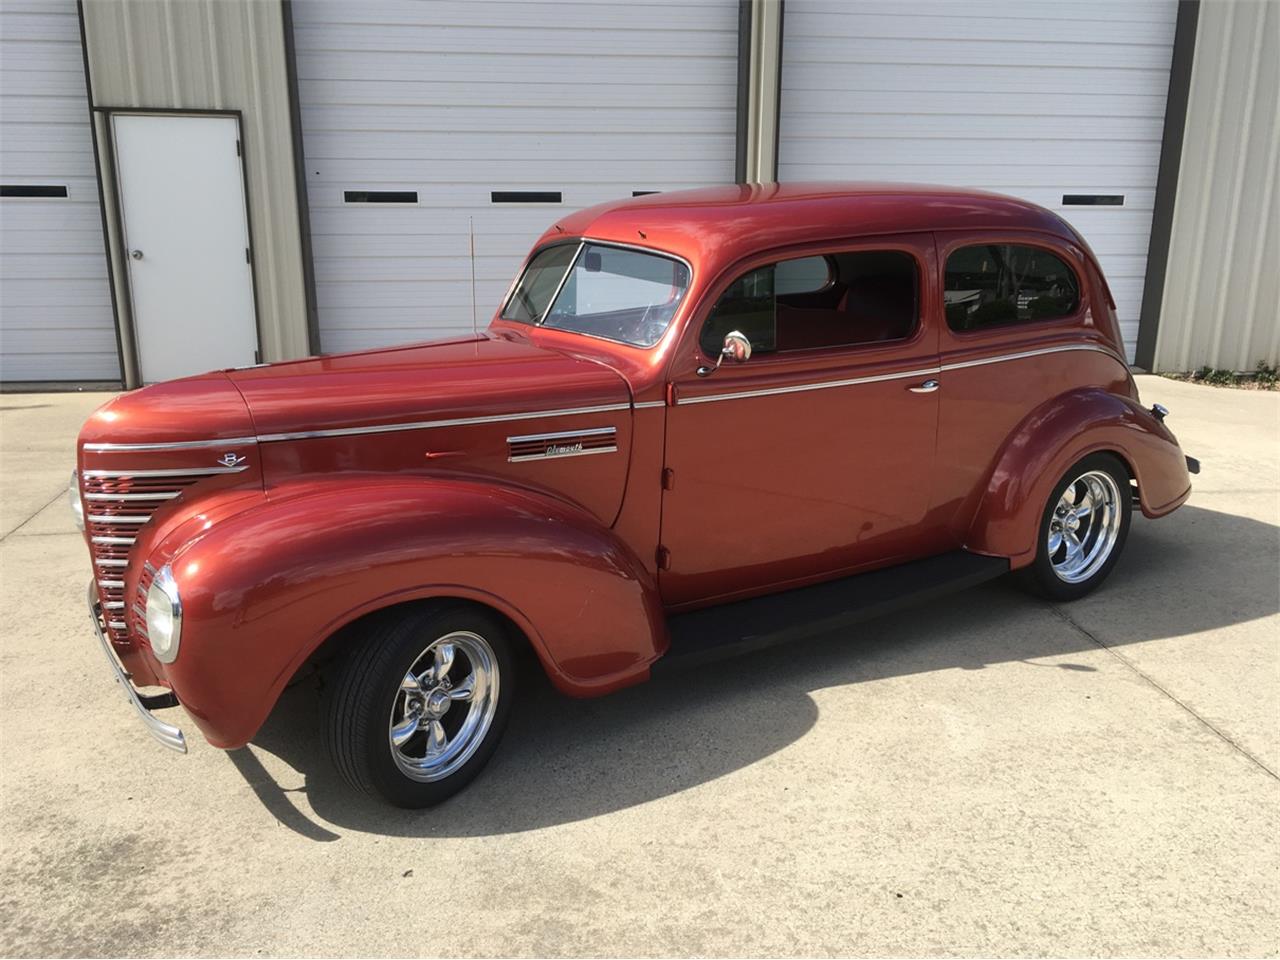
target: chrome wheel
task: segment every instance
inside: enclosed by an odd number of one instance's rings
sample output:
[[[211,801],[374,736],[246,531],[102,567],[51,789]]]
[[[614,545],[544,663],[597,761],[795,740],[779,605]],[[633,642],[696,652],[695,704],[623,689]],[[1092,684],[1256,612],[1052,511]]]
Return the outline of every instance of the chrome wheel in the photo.
[[[1053,572],[1063,582],[1073,584],[1087,580],[1100,570],[1111,555],[1119,538],[1123,521],[1121,491],[1114,477],[1106,471],[1092,470],[1077,478],[1066,487],[1051,515],[1047,535],[1047,552]]]
[[[390,748],[397,766],[408,777],[419,782],[434,782],[450,776],[468,761],[485,739],[493,722],[498,700],[499,675],[495,651],[481,635],[467,631],[456,631],[436,639],[419,655],[401,681],[391,710],[388,732]]]

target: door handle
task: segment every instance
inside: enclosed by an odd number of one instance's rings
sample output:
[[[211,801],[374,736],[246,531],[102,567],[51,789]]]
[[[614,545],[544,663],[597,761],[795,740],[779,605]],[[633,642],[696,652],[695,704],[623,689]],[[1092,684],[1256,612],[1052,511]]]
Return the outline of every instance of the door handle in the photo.
[[[908,388],[910,392],[920,394],[931,393],[937,391],[940,385],[938,380],[934,379],[929,379],[919,385]]]
[[[135,260],[142,260],[144,255],[140,249],[133,249],[130,253],[131,258]]]

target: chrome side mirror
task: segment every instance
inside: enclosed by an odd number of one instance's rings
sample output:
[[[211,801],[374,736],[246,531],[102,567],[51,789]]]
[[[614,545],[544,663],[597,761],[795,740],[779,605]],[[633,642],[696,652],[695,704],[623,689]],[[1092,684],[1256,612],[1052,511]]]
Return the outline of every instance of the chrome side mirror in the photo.
[[[737,363],[743,363],[750,359],[752,352],[752,347],[749,339],[739,331],[734,330],[726,334],[724,339],[722,348],[716,362],[715,366],[702,365],[697,368],[696,372],[699,377],[707,377],[720,368],[725,359],[729,359]]]
[[[749,339],[739,331],[734,330],[726,334],[720,356],[717,362],[717,367],[726,359],[732,360],[736,363],[743,363],[750,359],[752,352],[752,347]]]

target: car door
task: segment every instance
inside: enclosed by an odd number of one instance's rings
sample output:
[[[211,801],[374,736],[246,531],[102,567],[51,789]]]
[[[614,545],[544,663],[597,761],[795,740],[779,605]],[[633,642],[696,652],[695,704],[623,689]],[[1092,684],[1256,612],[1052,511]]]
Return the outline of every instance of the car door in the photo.
[[[678,606],[778,588],[940,551],[945,534],[930,512],[938,414],[937,342],[941,303],[937,292],[935,249],[931,235],[907,235],[801,249],[747,261],[708,292],[685,334],[671,369],[659,579],[665,603]],[[726,333],[740,330],[753,344],[746,362],[715,361]]]

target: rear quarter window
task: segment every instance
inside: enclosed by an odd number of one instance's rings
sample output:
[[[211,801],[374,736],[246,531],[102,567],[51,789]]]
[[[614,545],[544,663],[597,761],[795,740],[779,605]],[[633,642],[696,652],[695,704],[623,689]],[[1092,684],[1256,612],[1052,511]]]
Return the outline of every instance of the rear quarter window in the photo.
[[[948,256],[945,269],[944,296],[947,324],[954,331],[971,331],[1063,318],[1075,314],[1080,304],[1080,283],[1072,268],[1060,257],[1042,248],[1016,244],[980,244],[958,248]]]

